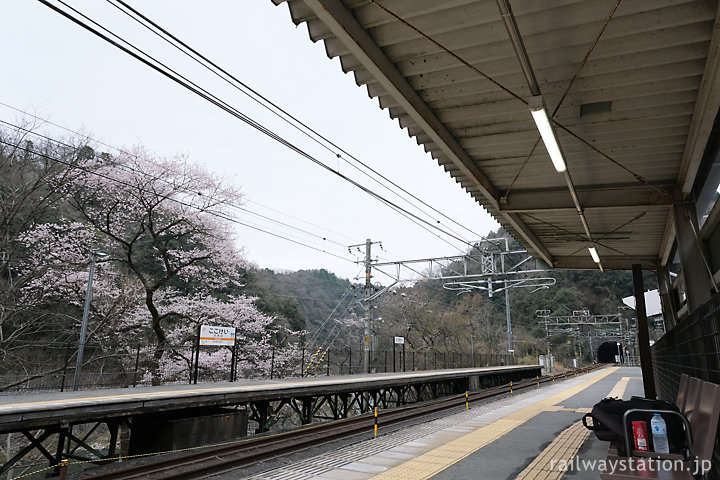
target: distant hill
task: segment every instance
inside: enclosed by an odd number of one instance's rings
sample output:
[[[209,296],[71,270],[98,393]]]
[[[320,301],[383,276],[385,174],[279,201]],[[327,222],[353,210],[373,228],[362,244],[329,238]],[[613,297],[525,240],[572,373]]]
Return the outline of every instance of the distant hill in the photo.
[[[268,269],[254,269],[247,272],[246,293],[260,297],[257,304],[262,311],[283,317],[288,320],[288,325],[295,329],[306,328],[310,331],[314,331],[331,313],[345,293],[351,286],[351,282],[340,278],[325,269],[303,270],[292,272],[278,272]]]

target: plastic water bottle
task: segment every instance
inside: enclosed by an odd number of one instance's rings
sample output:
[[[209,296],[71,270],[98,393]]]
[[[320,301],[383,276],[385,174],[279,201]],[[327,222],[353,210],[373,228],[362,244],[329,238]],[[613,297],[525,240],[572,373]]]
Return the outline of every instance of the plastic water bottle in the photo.
[[[651,428],[653,441],[654,451],[658,453],[669,453],[669,448],[666,423],[659,413],[655,413],[651,420]]]

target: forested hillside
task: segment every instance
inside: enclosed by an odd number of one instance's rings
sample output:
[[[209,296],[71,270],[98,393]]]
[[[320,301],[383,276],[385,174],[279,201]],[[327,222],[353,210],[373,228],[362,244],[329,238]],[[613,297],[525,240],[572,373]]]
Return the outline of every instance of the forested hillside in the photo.
[[[323,269],[313,270],[303,270],[292,272],[277,272],[267,269],[249,269],[246,273],[246,293],[258,297],[257,305],[263,311],[286,318],[290,327],[296,330],[306,329],[312,332],[329,316],[347,290],[353,286],[349,280],[339,278],[334,274]]]

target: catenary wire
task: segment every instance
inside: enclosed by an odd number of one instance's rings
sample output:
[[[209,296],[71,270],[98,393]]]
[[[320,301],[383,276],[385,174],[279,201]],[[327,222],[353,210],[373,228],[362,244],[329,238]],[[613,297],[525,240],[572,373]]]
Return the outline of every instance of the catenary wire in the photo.
[[[344,248],[347,246],[343,243],[328,239],[326,235],[319,235],[264,215],[258,213],[228,201],[215,198],[211,196],[205,195],[205,197],[231,207],[287,227],[338,245]],[[74,134],[82,136],[96,143],[113,149],[121,153],[131,156],[135,158],[139,158],[137,155],[99,141],[90,137],[39,117],[28,113],[4,103],[0,101],[0,104],[24,114],[43,121]],[[0,123],[54,143],[70,148],[76,148],[59,140],[47,136],[40,133],[4,120],[0,119]],[[126,164],[121,164],[123,168],[145,176],[154,180],[168,183],[163,177],[150,175]],[[185,189],[185,193],[200,194],[196,192]],[[264,207],[275,211],[284,215],[284,213],[265,206]],[[317,228],[324,229],[323,227],[314,224],[310,224]]]
[[[205,212],[218,218],[259,231],[276,237],[305,247],[355,264],[355,261],[335,254],[307,244],[261,228],[238,220],[234,218],[212,210],[205,210]],[[30,149],[26,147],[15,145],[0,138],[0,143],[14,148],[18,148],[28,153],[53,161],[60,163],[73,168],[77,168],[88,173],[126,186],[133,187],[133,185],[103,174],[75,165],[71,163]],[[196,206],[178,199],[166,195],[164,198],[189,208],[197,209]]]
[[[73,8],[61,0],[57,1],[127,45],[122,45],[96,29],[46,0],[38,0],[39,2],[85,29],[183,87],[239,119],[305,158],[355,186],[386,205],[402,214],[415,223],[423,223],[466,245],[472,246],[472,243],[449,232],[431,222],[419,217],[358,182],[337,171],[261,124],[224,102],[146,53]]]
[[[346,239],[350,241],[355,241],[356,239],[336,231],[329,229],[292,215],[282,211],[247,198],[247,202],[254,204],[258,206],[298,221],[320,229],[325,230],[333,234],[337,235]],[[348,246],[344,244],[345,247]]]
[[[217,201],[217,202],[254,215],[265,218],[271,221],[305,233],[345,248],[345,244],[332,240],[327,240],[327,237],[318,235],[269,217],[264,216],[260,214],[239,206],[233,203],[222,200],[217,200],[211,197],[206,197]],[[27,133],[70,148],[75,148],[73,146],[31,130],[0,119],[0,122],[14,128],[27,132]],[[168,182],[161,177],[151,176],[128,165],[122,164],[123,168],[153,179],[159,181]],[[454,248],[457,247],[423,225],[418,225],[432,235]],[[106,144],[101,144],[120,152],[137,158],[137,156],[131,153]],[[56,124],[52,124],[75,134],[82,135],[66,128]],[[27,113],[3,103],[2,104],[22,113]],[[30,114],[29,115],[40,120],[45,120],[41,118]],[[191,192],[185,190],[186,193],[199,194],[198,192]]]
[[[109,39],[108,39],[98,32],[96,32],[91,28],[79,22],[75,19],[72,20],[76,22],[93,32],[99,34],[102,38],[106,38],[108,41],[122,49],[124,51],[147,64],[152,67],[164,74],[164,75],[169,76],[169,74],[160,70],[155,66],[149,63],[147,60],[140,57],[136,54],[133,52],[129,51],[125,48],[116,44],[116,43]],[[195,92],[199,94],[199,95],[209,100],[213,103],[214,103],[218,106],[227,110],[226,106],[220,105],[219,105],[211,99],[206,97],[202,92]],[[462,239],[457,239],[464,243],[468,243],[468,242]],[[443,230],[433,225],[436,228],[441,231]],[[183,85],[192,90],[195,90],[185,85]],[[179,83],[178,79],[172,79]],[[289,145],[291,149],[294,146],[290,145]],[[448,242],[447,241],[451,246],[456,247]],[[51,8],[55,9],[56,8],[51,6]],[[40,2],[46,4],[48,4],[45,2]],[[302,154],[305,152],[298,152]],[[59,12],[64,14],[65,16],[64,12]],[[67,17],[71,19],[73,18],[71,17]],[[263,132],[269,134],[271,134],[267,132]],[[439,235],[435,235],[439,237],[440,239]],[[63,3],[64,5],[64,2],[60,2]],[[258,128],[257,125],[256,128]],[[233,112],[228,112],[231,113]],[[329,167],[324,167],[327,168]],[[337,172],[332,172],[335,173]],[[383,200],[385,199],[380,199]]]
[[[105,0],[111,5],[132,19],[218,77],[272,113],[327,150],[399,197],[403,198],[399,194],[344,158],[338,151],[347,156],[363,167],[384,180],[438,214],[472,234],[478,237],[484,237],[458,222],[421,199],[354,156],[338,145],[251,87],[173,34],[122,0]],[[330,149],[328,145],[332,146],[336,150]],[[407,202],[412,205],[409,200],[402,198]],[[419,207],[415,206],[418,210],[422,211]],[[117,5],[121,4],[124,9]]]
[[[337,241],[328,239],[327,236],[319,235],[289,224],[240,206],[234,203],[207,195],[203,196],[222,204],[289,228],[337,245],[345,249],[346,245]],[[50,142],[70,148],[76,148],[66,143],[4,120],[0,119],[0,123],[43,139]],[[163,177],[150,175],[126,164],[119,164],[125,169],[153,180],[168,183]],[[121,150],[115,147],[108,146],[122,153],[138,158],[137,155]],[[185,193],[196,194],[200,194],[200,192],[191,191],[187,189],[182,189]]]
[[[56,139],[54,139],[31,130],[0,119],[0,123],[2,123],[18,130],[26,132],[30,134],[46,140],[72,149],[77,148],[73,146]],[[303,230],[277,221],[248,210],[231,203],[218,200],[217,202],[234,207],[252,214],[267,218],[272,221],[286,225],[291,228],[303,231]],[[149,175],[125,164],[121,164],[123,167],[143,176],[148,177],[155,180],[168,182],[160,178],[150,175]],[[137,156],[131,153],[124,152],[116,147],[105,144],[107,146],[121,152],[126,153],[137,158]],[[58,127],[79,135],[79,133],[68,129],[60,125],[52,124]],[[22,113],[27,113],[3,103],[1,101],[0,104],[1,104],[13,109]],[[376,267],[379,272],[393,279],[394,277],[381,270]],[[275,236],[275,232],[268,232],[261,230],[261,231]],[[33,117],[41,120],[45,120],[34,115],[28,114]],[[344,245],[337,242],[332,242],[337,244],[344,247]],[[304,232],[311,235],[318,236],[309,232]],[[250,228],[258,228],[254,226],[250,226]],[[185,190],[186,194],[189,190]],[[198,193],[193,191],[193,194]]]
[[[72,130],[60,125],[2,102],[0,104],[16,111],[67,131],[87,138],[99,144],[115,150],[121,153],[137,158],[138,157],[132,153],[99,141],[88,136]],[[0,119],[0,122],[17,129],[50,141],[74,148],[73,146],[64,143],[56,139],[51,138],[34,131]],[[321,236],[304,230],[277,220],[265,217],[276,223],[287,226],[292,229],[301,231],[315,237],[327,240],[327,236]],[[217,200],[218,202],[231,207],[262,217],[262,215],[232,203],[222,200]],[[454,248],[457,247],[423,225],[418,225],[432,235]],[[126,168],[137,173],[142,173],[132,167],[127,165],[122,165]],[[332,240],[328,240],[332,243],[345,247],[345,245],[339,242]],[[165,182],[161,177],[152,177],[153,179]],[[304,222],[319,228],[324,228],[308,222]],[[263,205],[263,207],[282,213],[269,207]],[[346,235],[338,234],[349,239]],[[250,201],[252,203],[260,204]]]
[[[31,117],[42,122],[61,129],[69,133],[86,138],[93,141],[95,143],[132,157],[139,158],[135,154],[101,141],[86,134],[81,133],[64,126],[0,101],[0,105],[15,111],[25,116]],[[247,199],[247,203],[253,203],[264,208],[289,217],[312,226],[346,238],[352,241],[351,237],[331,230],[319,225],[307,221],[249,199]],[[52,139],[33,130],[22,127],[7,121],[0,120],[0,123],[3,123],[13,128],[24,131],[48,140],[73,148],[72,146],[64,143],[56,139]],[[240,208],[236,204],[221,200],[218,201],[234,208]],[[136,171],[133,167],[126,165],[124,166],[131,170]],[[330,241],[346,247],[346,245],[340,242]],[[160,177],[152,177],[160,181],[165,181]],[[290,225],[290,229],[303,230]],[[325,238],[311,232],[310,235]],[[277,223],[283,223],[273,219],[271,220]],[[256,214],[257,213],[244,209],[250,213]]]

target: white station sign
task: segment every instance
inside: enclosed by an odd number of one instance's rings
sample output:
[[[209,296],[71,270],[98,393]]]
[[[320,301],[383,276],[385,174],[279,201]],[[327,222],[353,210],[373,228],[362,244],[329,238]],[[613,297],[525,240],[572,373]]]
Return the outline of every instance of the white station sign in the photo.
[[[394,338],[394,343],[397,344],[404,344],[405,342],[405,341],[404,337],[400,337],[396,336]]]
[[[217,326],[201,325],[200,332],[200,345],[231,346],[235,344],[236,329],[233,327],[221,327]]]

